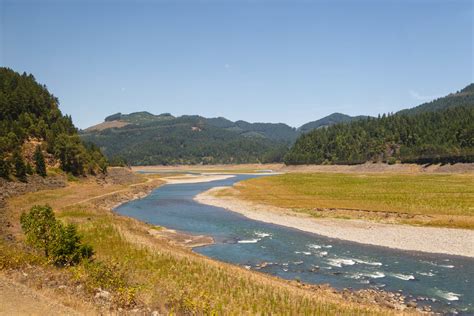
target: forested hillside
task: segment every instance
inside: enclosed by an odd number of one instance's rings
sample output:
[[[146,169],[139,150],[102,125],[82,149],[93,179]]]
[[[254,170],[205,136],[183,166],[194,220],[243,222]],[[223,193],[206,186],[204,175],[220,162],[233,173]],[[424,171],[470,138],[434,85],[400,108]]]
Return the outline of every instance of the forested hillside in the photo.
[[[120,128],[111,128],[100,131],[94,130],[83,133],[82,138],[93,143],[102,148],[105,154],[114,161],[120,159],[124,159],[129,163],[136,165],[165,164],[189,164],[238,163],[280,161],[289,146],[284,142],[279,142],[263,137],[249,137],[222,127],[217,127],[215,119],[212,125],[204,118],[197,116],[183,116],[167,120],[148,120],[139,124],[130,124]]]
[[[307,123],[297,129],[302,133],[306,133],[318,128],[325,127],[340,123],[344,123],[368,118],[365,116],[356,116],[354,117],[340,113],[334,113],[318,120]]]
[[[115,162],[124,160],[128,163],[141,165],[154,164],[178,164],[189,163],[193,164],[271,162],[281,162],[290,145],[295,141],[302,131],[282,123],[251,123],[241,120],[234,122],[222,117],[208,118],[196,115],[186,115],[175,117],[168,113],[154,115],[148,112],[137,112],[129,114],[117,113],[106,117],[104,122],[88,128],[81,133],[82,138],[99,146],[110,159]],[[320,120],[316,127],[322,127],[345,121],[352,117],[341,114],[334,114]]]
[[[345,124],[339,124],[323,129],[315,130],[300,137],[284,158],[286,164],[356,164],[368,161],[384,161],[393,164],[397,159],[402,162],[425,163],[474,162],[474,105],[464,105],[437,111],[427,111],[416,114],[409,113],[405,114],[385,115],[376,119],[370,118]]]
[[[436,111],[459,106],[470,106],[474,105],[474,84],[471,84],[463,89],[455,93],[450,94],[447,96],[439,98],[430,102],[425,103],[413,108],[399,111],[398,113],[403,114],[417,114],[419,113]]]
[[[58,99],[48,92],[47,87],[37,83],[33,75],[24,73],[20,75],[9,68],[0,68],[0,176],[9,179],[16,178],[23,181],[27,179],[26,174],[31,174],[35,172],[46,177],[46,166],[45,157],[50,157],[53,162],[57,161],[61,169],[76,175],[81,175],[89,173],[105,172],[107,164],[104,157],[96,146],[90,145],[85,145],[79,137],[77,131],[72,122],[71,117],[62,115],[58,107],[59,103]],[[25,158],[25,148],[27,144],[35,144],[36,148],[31,161]]]

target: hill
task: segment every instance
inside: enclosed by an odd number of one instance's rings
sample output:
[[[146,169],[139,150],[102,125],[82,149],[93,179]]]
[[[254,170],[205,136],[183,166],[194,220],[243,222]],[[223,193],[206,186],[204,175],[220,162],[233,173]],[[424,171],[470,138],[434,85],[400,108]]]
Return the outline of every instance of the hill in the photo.
[[[221,119],[208,119],[198,116],[182,116],[177,118],[157,119],[149,117],[145,120],[138,123],[130,123],[120,128],[110,128],[102,130],[95,128],[90,128],[82,133],[81,137],[85,140],[93,143],[100,147],[108,157],[114,160],[118,157],[123,158],[129,163],[136,165],[165,164],[199,164],[261,162],[280,160],[287,149],[285,141],[277,141],[258,135],[249,135],[247,131],[236,131],[234,125],[221,127],[225,122]],[[133,113],[126,118],[130,121],[136,121]]]
[[[38,167],[38,163],[45,164],[49,162],[52,167],[56,162],[60,168],[75,175],[83,175],[87,173],[106,172],[106,161],[97,147],[90,145],[85,145],[78,136],[78,132],[73,124],[70,116],[63,115],[59,109],[59,100],[47,91],[46,86],[39,84],[31,74],[20,74],[8,68],[1,67],[0,72],[0,176],[12,180],[12,176],[23,181],[27,180],[26,173],[30,174],[34,173],[34,167],[46,176],[44,167]]]
[[[318,128],[325,127],[340,123],[344,123],[367,118],[367,116],[358,116],[354,117],[340,113],[336,112],[318,120],[307,123],[297,129],[302,133],[306,133]]]
[[[392,163],[398,160],[402,162],[433,163],[474,162],[474,111],[473,86],[472,84],[458,92],[408,110],[401,111],[393,115],[384,115],[376,119],[370,118],[334,125],[324,129],[318,129],[301,136],[285,156],[285,164],[356,164],[371,161],[382,161]]]
[[[279,162],[290,145],[295,141],[302,131],[283,123],[251,123],[241,120],[234,122],[223,117],[207,118],[196,115],[186,115],[175,117],[168,113],[157,115],[146,112],[136,112],[128,114],[116,113],[105,118],[104,122],[86,129],[80,134],[83,139],[100,147],[109,158],[115,161],[119,157],[134,165],[165,164],[194,164],[274,162]],[[329,125],[353,119],[352,117],[342,114],[336,113],[317,121],[315,128]],[[308,132],[312,127],[308,125],[303,130]]]
[[[474,105],[474,84],[470,84],[463,89],[454,93],[452,93],[444,97],[439,98],[430,102],[424,103],[416,107],[409,109],[402,110],[397,113],[402,114],[418,114],[420,113],[437,111],[449,108],[460,106],[470,106]]]

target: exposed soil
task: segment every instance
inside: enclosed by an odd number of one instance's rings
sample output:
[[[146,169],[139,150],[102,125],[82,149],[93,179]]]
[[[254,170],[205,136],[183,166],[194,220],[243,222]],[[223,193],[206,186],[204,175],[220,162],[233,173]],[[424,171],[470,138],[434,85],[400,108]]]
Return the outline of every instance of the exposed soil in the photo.
[[[0,276],[0,315],[82,315],[74,310],[59,303],[52,299],[41,294],[37,291],[32,289],[28,286],[12,280],[3,276]]]
[[[277,171],[286,172],[325,172],[348,173],[368,173],[372,172],[377,173],[386,173],[384,172],[393,173],[474,173],[474,163],[467,163],[447,164],[443,165],[439,164],[428,165],[406,164],[397,164],[391,165],[380,163],[364,163],[366,164],[354,165],[307,165],[287,166],[283,166]]]
[[[443,165],[439,164],[428,165],[408,164],[398,164],[390,165],[382,163],[368,163],[357,165],[297,165],[287,166],[283,164],[274,164],[239,164],[217,165],[180,165],[164,166],[160,165],[152,166],[134,166],[131,170],[138,171],[136,170],[153,171],[159,170],[166,171],[198,171],[202,170],[209,171],[215,170],[219,171],[246,170],[271,170],[275,172],[325,172],[348,173],[369,173],[367,172],[382,173],[386,172],[395,173],[474,173],[474,163],[467,163],[447,164]]]

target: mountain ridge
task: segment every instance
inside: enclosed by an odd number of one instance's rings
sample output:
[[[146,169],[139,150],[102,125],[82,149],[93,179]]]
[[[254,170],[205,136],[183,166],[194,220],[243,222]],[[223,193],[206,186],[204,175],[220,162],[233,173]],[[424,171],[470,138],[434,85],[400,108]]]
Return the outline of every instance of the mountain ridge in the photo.
[[[306,123],[298,128],[292,127],[284,123],[252,123],[242,120],[232,121],[223,117],[208,118],[198,115],[184,115],[175,117],[169,113],[155,115],[149,112],[142,111],[126,114],[116,113],[106,117],[104,122],[81,131],[81,137],[85,140],[99,146],[108,157],[124,157],[129,163],[141,165],[150,164],[194,164],[276,162],[281,162],[291,147],[306,135],[321,130],[331,129],[330,134],[319,135],[323,137],[330,136],[324,155],[330,158],[313,160],[318,162],[325,161],[339,163],[346,162],[355,163],[374,158],[374,154],[365,154],[337,160],[337,154],[331,152],[337,148],[342,148],[340,143],[332,143],[339,133],[349,140],[348,125],[360,122],[359,127],[355,132],[360,133],[360,128],[380,128],[384,131],[384,123],[372,123],[385,120],[385,114],[377,118],[366,116],[351,116],[336,112],[317,120]],[[471,84],[456,92],[410,109],[403,110],[387,116],[416,116],[423,113],[433,113],[457,107],[474,105],[474,84]],[[425,141],[423,152],[411,147],[410,159],[415,160],[420,151],[424,157],[430,157],[427,152],[440,152],[440,148],[431,148]],[[378,147],[373,150],[380,157],[390,157],[384,151],[398,152],[397,143],[390,142],[390,149]],[[300,146],[294,159],[285,160],[290,163],[298,163],[306,161],[304,151]],[[443,156],[451,150],[444,148],[444,140],[440,140],[439,146],[443,147]],[[404,123],[417,124],[415,119],[403,119]],[[392,136],[398,139],[403,131],[398,131]],[[318,142],[307,142],[308,149]],[[399,119],[390,119],[389,122],[399,122]],[[419,118],[429,123],[429,118]],[[365,142],[372,144],[367,138]],[[378,140],[382,143],[386,140]]]

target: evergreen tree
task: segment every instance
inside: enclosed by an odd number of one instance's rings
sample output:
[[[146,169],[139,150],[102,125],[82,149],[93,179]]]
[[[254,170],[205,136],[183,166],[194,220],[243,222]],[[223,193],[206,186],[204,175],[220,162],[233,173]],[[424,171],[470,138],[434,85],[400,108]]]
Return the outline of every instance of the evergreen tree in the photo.
[[[26,165],[21,154],[20,150],[16,150],[13,155],[13,161],[15,168],[15,175],[17,179],[23,182],[27,182],[27,172],[26,174],[27,169]]]
[[[29,163],[31,162],[27,162],[26,165],[26,174],[31,175],[35,174],[34,173],[34,170],[31,164]]]
[[[60,160],[63,170],[77,174],[84,174],[88,172],[104,171],[106,167],[105,160],[99,149],[92,151],[88,151],[83,143],[78,137],[78,131],[73,125],[71,117],[62,114],[58,107],[59,103],[58,99],[51,94],[44,85],[39,84],[33,76],[25,73],[19,74],[8,68],[0,67],[0,152],[5,157],[11,157],[14,151],[31,138],[36,138],[44,140],[46,150]],[[27,166],[21,163],[17,157],[12,161],[16,171],[17,159],[20,178],[25,179],[22,169],[26,171]],[[5,163],[1,162],[0,175],[6,177]],[[46,175],[46,168],[42,168],[40,163],[41,174]],[[38,162],[35,158],[35,167],[38,168]],[[72,140],[64,142],[64,137]]]
[[[327,128],[315,130],[300,137],[284,158],[286,164],[357,164],[369,161],[392,162],[399,160],[404,163],[439,163],[474,162],[474,106],[450,106],[446,109],[433,112],[423,112],[412,114],[401,113],[393,115],[383,115],[378,118],[364,120],[331,126]]]
[[[36,168],[36,173],[41,176],[44,177],[47,175],[45,162],[43,154],[40,145],[37,145],[35,150],[34,157],[35,164]]]
[[[8,160],[6,159],[5,159],[4,155],[0,154],[0,177],[4,178],[5,179],[9,179],[10,175],[10,164]]]

